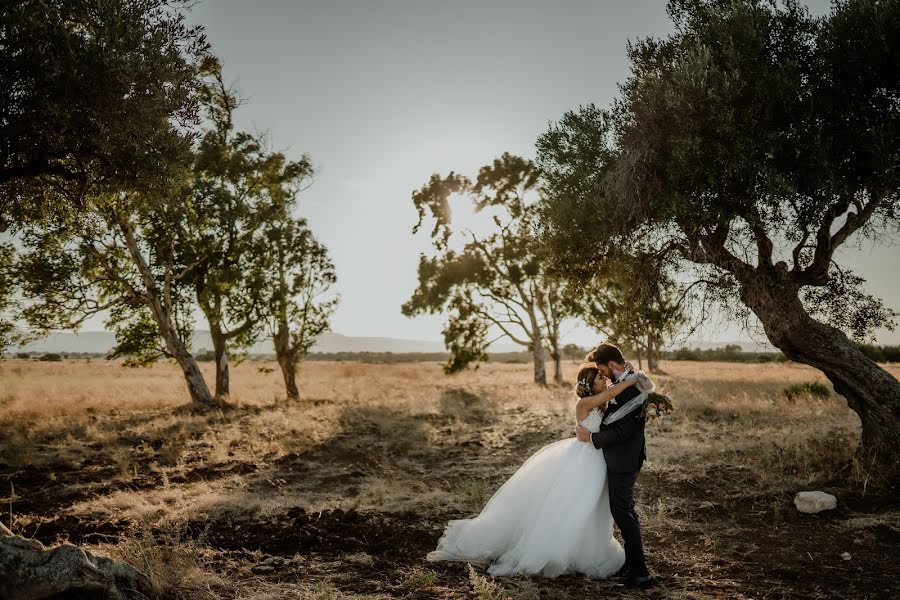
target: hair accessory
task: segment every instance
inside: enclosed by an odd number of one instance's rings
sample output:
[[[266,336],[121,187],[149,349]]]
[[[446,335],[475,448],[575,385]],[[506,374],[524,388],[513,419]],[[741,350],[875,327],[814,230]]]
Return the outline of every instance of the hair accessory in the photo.
[[[576,388],[576,392],[579,397],[584,397],[589,396],[593,394],[592,384],[589,384],[587,378],[583,378],[578,380]]]

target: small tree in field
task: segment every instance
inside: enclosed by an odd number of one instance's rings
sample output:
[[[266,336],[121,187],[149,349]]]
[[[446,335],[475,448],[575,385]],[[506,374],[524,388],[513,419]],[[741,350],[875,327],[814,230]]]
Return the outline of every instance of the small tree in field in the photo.
[[[190,208],[173,226],[183,228],[186,241],[182,249],[197,265],[190,279],[199,306],[207,320],[213,345],[215,362],[215,396],[223,400],[230,392],[229,357],[251,346],[265,327],[266,301],[265,273],[272,258],[264,233],[270,222],[287,209],[283,205],[312,174],[312,167],[306,155],[298,161],[290,161],[281,153],[268,151],[259,135],[234,131],[233,114],[239,103],[238,97],[224,83],[220,66],[216,63],[212,67],[200,95],[209,123],[194,155]],[[281,193],[282,188],[293,188],[287,196]]]
[[[648,371],[659,372],[659,355],[663,341],[675,334],[685,321],[685,308],[678,288],[674,281],[666,277],[655,277],[633,269],[615,274],[597,274],[578,294],[574,294],[566,301],[571,303],[571,312],[579,315],[592,329],[605,334],[608,339],[634,352],[642,369],[643,359],[646,358]],[[617,264],[622,265],[621,259]]]
[[[569,343],[562,347],[562,353],[563,357],[570,360],[574,363],[579,363],[587,353],[587,350],[573,343]]]
[[[617,248],[673,260],[727,307],[749,309],[761,323],[769,340],[789,358],[821,369],[862,420],[861,462],[874,479],[895,485],[900,479],[900,464],[894,455],[900,439],[900,382],[868,358],[848,336],[863,340],[877,327],[891,325],[893,314],[860,287],[862,280],[835,262],[835,250],[848,243],[888,235],[900,225],[900,53],[900,2],[893,0],[847,0],[834,3],[831,15],[815,20],[795,1],[781,6],[761,1],[678,0],[668,4],[677,31],[667,39],[645,39],[629,48],[633,71],[613,107],[608,112],[589,105],[571,113],[546,134],[542,165],[573,182],[566,193],[553,197],[545,213],[545,236],[560,261],[595,263]],[[603,228],[590,226],[598,213],[605,217]]]
[[[506,338],[529,349],[533,355],[535,383],[546,383],[544,349],[547,344],[554,362],[554,380],[562,382],[560,336],[560,325],[568,315],[563,301],[564,285],[546,273],[540,247],[534,235],[537,201],[545,191],[541,172],[529,161],[506,153],[490,165],[482,167],[475,182],[454,172],[443,178],[435,174],[425,186],[412,195],[420,219],[412,231],[417,232],[428,214],[436,221],[430,235],[436,254],[421,257],[418,270],[419,287],[401,309],[406,316],[450,311],[443,338],[452,356],[445,369],[449,374],[463,369],[471,363],[486,360],[490,328],[495,328]],[[450,214],[449,201],[452,195],[460,195],[472,202],[476,211],[488,210],[494,213],[492,233],[480,237],[470,231],[454,230]],[[451,245],[457,239],[462,245],[460,250]]]
[[[281,218],[268,223],[265,234],[271,259],[267,266],[265,292],[267,296],[266,324],[273,339],[277,361],[282,372],[288,398],[295,399],[300,398],[296,380],[297,364],[311,349],[317,338],[329,328],[329,319],[337,305],[338,297],[328,295],[328,291],[336,282],[335,270],[325,247],[317,241],[304,220],[282,213]]]
[[[190,333],[192,329],[192,289],[184,283],[197,264],[185,264],[176,249],[182,240],[170,226],[184,210],[188,194],[184,187],[159,198],[133,193],[122,193],[91,199],[88,211],[59,223],[26,229],[21,233],[24,249],[17,264],[17,278],[25,297],[34,300],[21,313],[33,330],[76,329],[91,316],[109,311],[108,325],[116,332],[118,344],[110,356],[129,356],[131,365],[146,364],[160,357],[172,358],[181,367],[192,401],[202,405],[213,405],[213,398],[190,350]]]

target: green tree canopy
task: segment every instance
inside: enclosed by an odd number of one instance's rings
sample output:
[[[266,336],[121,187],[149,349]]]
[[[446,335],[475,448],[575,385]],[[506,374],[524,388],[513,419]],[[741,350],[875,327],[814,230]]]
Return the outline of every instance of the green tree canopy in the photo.
[[[145,364],[163,356],[174,359],[182,369],[193,402],[212,405],[213,399],[190,351],[193,305],[192,288],[185,283],[196,265],[183,263],[184,254],[178,250],[184,240],[172,224],[177,223],[190,199],[186,168],[167,177],[169,189],[159,196],[136,192],[108,193],[92,197],[82,212],[24,226],[19,234],[24,248],[16,265],[16,280],[28,302],[21,314],[33,331],[40,333],[56,329],[77,329],[89,317],[109,312],[107,325],[115,331],[118,343],[111,356],[129,355],[131,364]]]
[[[636,257],[620,256],[615,262],[611,262],[602,270],[593,275],[586,284],[577,288],[577,293],[567,293],[566,302],[570,304],[569,312],[580,316],[591,328],[604,334],[608,340],[613,341],[623,349],[636,354],[640,366],[646,357],[648,371],[659,371],[659,358],[663,343],[677,334],[687,322],[688,307],[685,301],[685,290],[671,278],[657,272],[658,266],[645,261],[637,261]]]
[[[195,152],[188,210],[172,225],[182,229],[185,241],[181,249],[189,256],[184,261],[197,264],[190,277],[197,303],[207,320],[214,349],[216,370],[215,395],[222,399],[230,393],[229,359],[239,357],[263,332],[267,314],[266,275],[270,272],[273,255],[266,234],[272,223],[282,223],[281,215],[292,209],[295,196],[311,179],[313,171],[308,155],[292,162],[283,153],[268,150],[265,135],[235,131],[233,116],[240,102],[234,91],[225,84],[220,66],[216,63],[212,65],[200,94],[207,125]]]
[[[0,243],[0,355],[15,341],[16,333],[14,322],[16,311],[16,290],[14,270],[15,260],[15,249],[11,243]]]
[[[265,292],[267,296],[265,322],[274,343],[277,358],[284,380],[288,398],[299,399],[299,390],[296,383],[297,364],[311,349],[318,337],[329,329],[331,317],[340,298],[329,291],[337,281],[335,269],[325,247],[315,237],[304,219],[293,217],[286,211],[266,224],[265,235],[272,260],[267,263]]]
[[[490,165],[482,167],[475,181],[454,172],[442,177],[436,174],[411,197],[420,217],[412,232],[417,232],[429,216],[434,220],[431,237],[435,252],[433,256],[421,255],[418,271],[419,287],[401,309],[406,316],[449,311],[450,317],[444,329],[444,339],[452,355],[445,371],[456,372],[475,362],[486,360],[492,328],[498,330],[502,336],[533,351],[536,382],[545,383],[544,350],[546,343],[555,361],[555,379],[561,381],[559,336],[561,323],[567,315],[560,282],[545,272],[541,247],[534,234],[538,202],[546,187],[541,171],[530,161],[505,153]],[[493,229],[485,235],[455,228],[451,218],[450,201],[454,195],[466,198],[477,212],[487,211],[492,217]]]
[[[177,161],[188,150],[197,113],[197,71],[207,59],[207,44],[201,28],[187,26],[179,4],[166,0],[16,0],[5,2],[0,15],[0,194],[0,232],[19,222],[81,207],[93,191],[147,188],[157,183],[171,161]]]
[[[862,280],[835,262],[835,250],[850,241],[877,240],[897,230],[900,162],[900,3],[896,0],[847,0],[835,2],[831,15],[815,19],[795,0],[779,4],[758,0],[672,0],[667,7],[676,29],[670,37],[645,39],[628,46],[633,70],[610,109],[583,107],[566,115],[547,135],[559,139],[545,148],[542,164],[557,177],[570,183],[567,193],[552,197],[544,225],[549,246],[559,249],[558,260],[593,262],[624,246],[635,252],[673,261],[727,307],[744,307],[758,318],[771,342],[790,358],[820,368],[860,416],[863,424],[862,457],[875,474],[897,481],[892,449],[900,442],[900,383],[861,354],[844,332],[861,339],[878,326],[890,326],[893,313],[860,287]],[[602,215],[604,227],[589,227]]]

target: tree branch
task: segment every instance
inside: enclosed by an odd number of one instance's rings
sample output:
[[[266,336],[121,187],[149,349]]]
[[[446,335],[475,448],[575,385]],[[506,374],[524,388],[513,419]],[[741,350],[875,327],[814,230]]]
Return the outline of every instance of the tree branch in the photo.
[[[714,230],[706,233],[702,232],[699,228],[682,219],[678,219],[677,222],[685,237],[688,246],[683,246],[683,252],[688,259],[694,262],[713,265],[722,269],[739,278],[745,278],[752,275],[753,267],[740,259],[730,252],[725,245],[730,229],[730,221],[724,220],[719,223]]]
[[[504,323],[494,316],[480,308],[474,308],[473,312],[480,315],[502,330],[504,334],[516,343],[527,347],[532,342],[528,341],[524,341],[513,334],[509,329],[505,327]],[[531,332],[525,328],[524,329],[527,336],[531,337]]]
[[[827,281],[830,266],[834,252],[847,238],[866,224],[889,192],[884,189],[877,193],[873,194],[868,202],[861,206],[855,203],[858,212],[849,212],[843,224],[835,233],[831,235],[831,228],[835,220],[850,209],[851,199],[845,199],[830,206],[817,232],[815,253],[812,263],[805,269],[798,270],[795,266],[794,274],[799,283],[803,285],[824,285]]]
[[[144,294],[136,289],[128,280],[112,268],[107,259],[106,255],[94,246],[93,242],[85,241],[85,244],[89,252],[100,264],[110,281],[116,282],[122,285],[133,299],[144,302],[145,298]]]

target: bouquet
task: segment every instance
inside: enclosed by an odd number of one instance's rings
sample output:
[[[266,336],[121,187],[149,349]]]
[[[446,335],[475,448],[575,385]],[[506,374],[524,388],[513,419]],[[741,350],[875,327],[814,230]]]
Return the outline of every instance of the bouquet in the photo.
[[[660,417],[673,412],[674,408],[671,399],[667,396],[655,391],[648,394],[647,398],[642,405],[642,416],[650,418]]]

